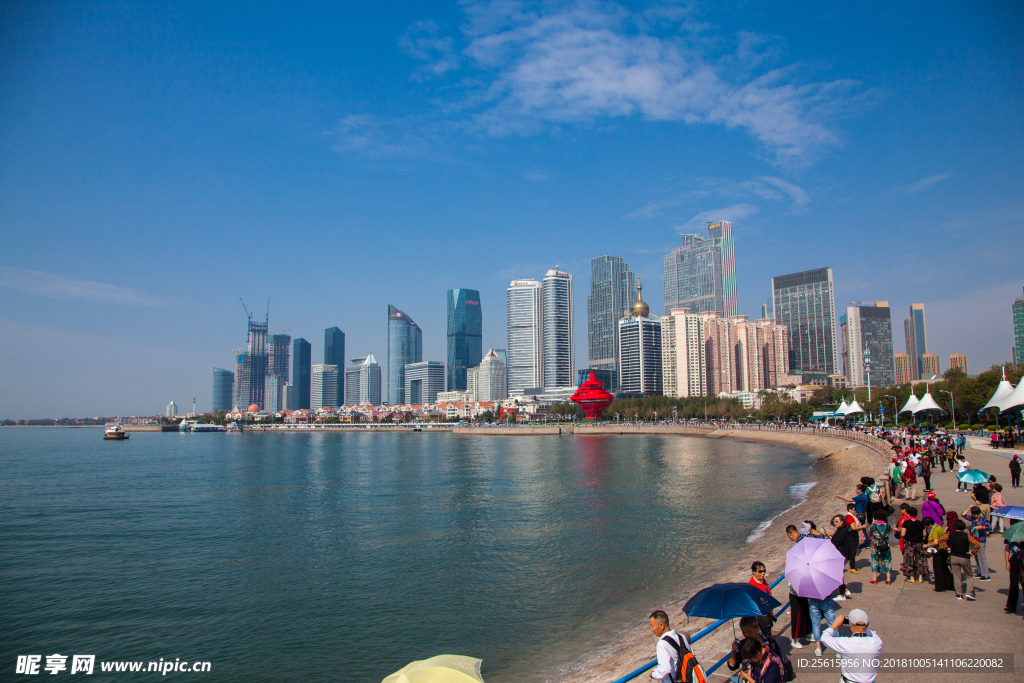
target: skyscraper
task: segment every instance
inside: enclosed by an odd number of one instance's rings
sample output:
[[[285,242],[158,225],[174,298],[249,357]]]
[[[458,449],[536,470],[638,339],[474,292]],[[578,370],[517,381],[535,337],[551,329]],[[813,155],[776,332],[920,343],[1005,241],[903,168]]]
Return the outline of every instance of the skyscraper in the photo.
[[[508,389],[510,393],[519,390],[544,386],[543,365],[543,309],[542,284],[535,280],[513,280],[507,290],[507,361]]]
[[[636,299],[635,276],[621,257],[604,255],[591,260],[591,289],[587,301],[588,329],[588,356],[590,368],[612,370],[613,384],[604,388],[611,392],[618,391],[619,362],[618,341],[618,322],[629,310]]]
[[[312,411],[321,408],[336,408],[338,393],[338,366],[333,364],[317,364],[312,367],[312,398]]]
[[[415,405],[424,405],[436,403],[438,393],[445,391],[445,370],[444,363],[433,361],[424,361],[408,364],[405,369],[405,390],[406,404]]]
[[[388,354],[388,362],[387,403],[395,405],[404,404],[408,402],[405,392],[406,381],[405,376],[405,365],[422,362],[422,332],[418,325],[406,314],[389,303],[388,312],[388,333],[389,337]]]
[[[254,321],[250,313],[248,320],[248,338],[246,351],[237,355],[235,393],[235,406],[244,410],[253,403],[263,409],[265,405],[265,379],[268,372],[269,361],[268,346],[268,319],[261,323]]]
[[[913,374],[911,368],[912,363],[908,354],[904,353],[894,354],[895,376],[895,382],[898,386],[902,386],[911,382],[913,378]]]
[[[924,304],[911,304],[909,308],[909,316],[904,321],[906,352],[911,360],[912,380],[919,380],[924,372],[923,359],[924,354],[928,353],[927,346]]]
[[[220,368],[213,368],[212,411],[230,411],[233,407],[232,403],[234,388],[234,373]]]
[[[665,297],[665,310],[686,307],[694,313],[716,311],[723,319],[738,314],[735,260],[735,249],[729,220],[709,224],[707,240],[698,234],[682,234],[682,246],[673,250],[663,258]]]
[[[642,286],[637,284],[637,299],[632,305],[629,313],[617,322],[620,356],[620,389],[623,393],[647,396],[662,396],[663,386],[661,318],[650,316],[649,306],[642,299]]]
[[[287,410],[295,410],[295,400],[294,387],[291,382],[285,382],[281,391],[282,401],[282,409]]]
[[[344,368],[345,348],[345,334],[337,327],[333,327],[325,329],[324,357],[324,364],[337,366],[339,374],[343,372]],[[337,397],[333,401],[333,406],[339,406],[344,405],[345,393],[344,383],[340,382],[337,387],[338,393]]]
[[[359,376],[359,395],[360,399],[359,403],[374,406],[379,406],[382,404],[381,395],[381,384],[382,376],[381,369],[374,356],[370,354],[366,358],[360,367]]]
[[[482,356],[482,316],[479,291],[470,289],[453,289],[447,291],[447,391],[466,390],[466,369],[480,363]]]
[[[265,392],[267,405],[266,410],[273,412],[278,412],[285,408],[283,397],[283,388],[289,377],[289,368],[291,337],[285,334],[269,335],[268,352],[268,363],[267,386]],[[271,376],[276,377],[274,392],[271,396],[269,385]]]
[[[311,344],[302,338],[296,338],[293,342],[293,358],[292,381],[294,396],[292,409],[310,409],[311,403],[311,373],[312,369],[311,358]]]
[[[895,364],[893,349],[890,307],[886,301],[849,305],[840,320],[843,342],[843,365],[848,387],[874,386],[887,387],[896,383]]]
[[[476,392],[478,401],[497,401],[506,399],[508,396],[506,380],[506,369],[503,362],[492,347],[478,366]]]
[[[543,387],[564,387],[575,386],[576,373],[575,360],[573,275],[559,271],[556,267],[545,274],[542,287],[543,305],[542,330]]]
[[[351,358],[351,365],[344,372],[344,377],[346,405],[355,406],[360,403],[360,378],[361,368],[367,357]]]
[[[1012,306],[1012,313],[1014,333],[1013,360],[1016,365],[1020,366],[1024,366],[1024,297],[1016,299]]]
[[[950,354],[949,359],[950,369],[957,369],[964,374],[968,374],[968,366],[967,357],[962,354]]]
[[[836,374],[838,370],[838,353],[836,341],[834,287],[831,267],[813,270],[772,278],[775,319],[776,323],[785,326],[788,331],[789,355],[788,364],[790,368],[813,373]]]
[[[926,377],[931,378],[941,374],[939,355],[931,353],[927,353],[922,356],[922,377]]]
[[[175,403],[172,400],[168,405],[165,410],[165,417],[170,418],[176,417],[177,413],[177,408]]]
[[[663,391],[664,395],[677,398],[707,395],[707,385],[704,331],[704,317],[700,315],[692,315],[687,308],[673,308],[662,319],[662,345]]]
[[[264,410],[269,413],[277,413],[284,409],[284,405],[281,399],[283,390],[284,383],[282,378],[275,374],[268,374],[265,381],[265,392],[266,404]]]

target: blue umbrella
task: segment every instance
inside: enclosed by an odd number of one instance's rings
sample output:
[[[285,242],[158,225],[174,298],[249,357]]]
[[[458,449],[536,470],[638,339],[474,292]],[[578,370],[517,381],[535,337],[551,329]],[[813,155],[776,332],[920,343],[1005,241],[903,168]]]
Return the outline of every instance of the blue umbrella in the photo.
[[[969,484],[982,484],[988,482],[990,475],[980,470],[974,469],[969,469],[957,475],[958,481]]]
[[[782,604],[773,597],[748,583],[724,583],[713,585],[703,589],[689,599],[682,609],[689,617],[704,617],[716,619],[728,619],[747,616],[760,616]]]
[[[1009,519],[1024,520],[1024,507],[1020,506],[1004,506],[991,512],[991,516],[997,516]]]

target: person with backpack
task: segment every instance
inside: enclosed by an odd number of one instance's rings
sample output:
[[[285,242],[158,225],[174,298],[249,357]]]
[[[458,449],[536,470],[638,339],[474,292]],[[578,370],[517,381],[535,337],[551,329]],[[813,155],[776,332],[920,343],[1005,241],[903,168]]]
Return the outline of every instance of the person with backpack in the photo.
[[[692,651],[692,646],[685,634],[679,633],[671,629],[667,613],[662,610],[655,610],[649,617],[650,630],[658,639],[656,647],[657,664],[650,677],[663,683],[706,683],[706,678]]]
[[[890,537],[893,528],[888,524],[884,511],[875,511],[874,520],[869,529],[869,536],[871,540],[871,553],[870,558],[871,570],[875,577],[869,582],[876,585],[884,573],[886,584],[892,584],[889,575],[891,569],[892,555],[890,547]]]
[[[783,663],[780,657],[767,645],[753,640],[747,640],[739,650],[739,654],[742,659],[749,667],[749,671],[739,671],[738,678],[749,683],[781,683],[785,680]]]

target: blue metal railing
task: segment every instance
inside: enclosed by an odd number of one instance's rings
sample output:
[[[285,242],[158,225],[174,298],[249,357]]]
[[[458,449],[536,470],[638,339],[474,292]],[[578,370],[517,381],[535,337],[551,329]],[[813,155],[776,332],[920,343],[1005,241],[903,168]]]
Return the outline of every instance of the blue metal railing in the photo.
[[[615,683],[626,683],[646,672],[654,668],[657,664],[657,659],[654,659],[641,667],[622,677],[612,682]],[[706,627],[693,636],[690,640],[691,644],[696,642],[730,621],[730,619],[721,619]],[[728,654],[713,665],[710,669],[706,669],[706,673],[710,675],[727,661],[729,656]],[[783,572],[774,582],[770,584],[770,588],[774,588],[786,577]],[[788,602],[779,609],[775,616],[780,615],[789,607],[790,603]]]

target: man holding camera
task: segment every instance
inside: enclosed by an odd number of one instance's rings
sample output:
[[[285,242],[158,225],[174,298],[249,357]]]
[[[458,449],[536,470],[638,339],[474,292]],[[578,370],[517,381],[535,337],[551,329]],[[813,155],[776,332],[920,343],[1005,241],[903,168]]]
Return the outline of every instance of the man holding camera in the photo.
[[[821,644],[836,652],[843,661],[841,683],[874,683],[877,675],[877,659],[883,648],[882,640],[873,632],[868,629],[869,620],[867,615],[863,610],[855,609],[850,611],[849,616],[838,616],[833,624],[821,634]],[[836,636],[835,631],[844,625],[849,625],[851,636]]]

